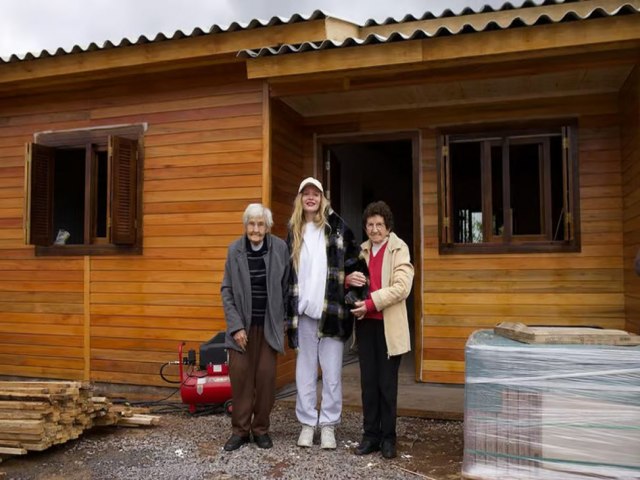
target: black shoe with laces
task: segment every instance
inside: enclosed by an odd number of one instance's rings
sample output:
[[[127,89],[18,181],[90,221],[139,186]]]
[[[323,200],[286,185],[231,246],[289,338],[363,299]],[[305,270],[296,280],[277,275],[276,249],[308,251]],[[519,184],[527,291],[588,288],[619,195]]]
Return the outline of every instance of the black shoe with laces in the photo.
[[[269,449],[272,448],[273,444],[271,439],[268,433],[266,433],[266,434],[254,436],[254,440],[256,444],[259,448],[265,449]]]
[[[250,441],[250,436],[241,436],[233,434],[227,441],[223,447],[225,451],[233,451],[239,448]]]

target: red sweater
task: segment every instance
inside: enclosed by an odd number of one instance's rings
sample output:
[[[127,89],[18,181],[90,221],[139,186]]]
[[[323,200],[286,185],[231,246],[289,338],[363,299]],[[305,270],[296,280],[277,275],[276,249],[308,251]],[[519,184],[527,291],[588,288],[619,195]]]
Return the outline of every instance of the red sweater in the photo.
[[[382,280],[381,276],[382,272],[382,267],[384,256],[388,242],[386,241],[375,256],[372,249],[370,256],[368,268],[369,268],[370,282],[369,294],[365,302],[367,309],[367,314],[364,316],[369,319],[374,319],[383,320],[383,314],[381,311],[377,311],[373,301],[371,298],[371,293],[382,288]]]

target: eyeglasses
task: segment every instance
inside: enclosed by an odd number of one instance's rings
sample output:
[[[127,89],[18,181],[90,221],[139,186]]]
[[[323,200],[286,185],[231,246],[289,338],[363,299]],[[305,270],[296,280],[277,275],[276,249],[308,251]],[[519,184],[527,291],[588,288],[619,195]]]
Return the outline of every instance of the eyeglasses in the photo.
[[[386,226],[384,223],[367,223],[366,225],[366,229],[369,230],[375,230],[373,229],[381,230],[387,227]]]
[[[249,220],[246,225],[248,229],[259,230],[266,228],[266,223],[263,221],[257,221]]]

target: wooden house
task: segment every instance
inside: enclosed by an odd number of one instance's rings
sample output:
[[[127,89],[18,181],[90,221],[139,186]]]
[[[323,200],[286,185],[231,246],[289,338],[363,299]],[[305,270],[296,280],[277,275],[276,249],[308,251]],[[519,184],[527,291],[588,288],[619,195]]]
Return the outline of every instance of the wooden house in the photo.
[[[323,179],[336,209],[361,236],[361,210],[370,200],[385,199],[396,213],[396,232],[410,244],[416,271],[411,307],[416,382],[463,383],[465,341],[471,332],[506,320],[535,325],[587,325],[640,331],[640,282],[632,268],[640,243],[640,0],[595,0],[533,3],[528,0],[519,8],[469,10],[358,25],[319,13],[280,19],[157,37],[11,57],[0,62],[0,375],[88,380],[129,385],[165,385],[158,374],[160,364],[177,359],[177,345],[184,340],[192,348],[225,327],[219,291],[227,245],[242,233],[241,214],[248,202],[264,202],[274,210],[277,234],[283,236],[300,179],[311,174]],[[279,383],[292,380],[293,353],[280,358]]]

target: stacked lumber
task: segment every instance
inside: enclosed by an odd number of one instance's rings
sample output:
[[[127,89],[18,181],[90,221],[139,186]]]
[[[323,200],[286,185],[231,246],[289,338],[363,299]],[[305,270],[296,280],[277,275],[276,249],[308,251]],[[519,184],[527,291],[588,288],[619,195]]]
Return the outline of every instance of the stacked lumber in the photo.
[[[94,409],[91,400],[91,387],[81,382],[0,382],[0,447],[41,451],[54,445],[78,438],[83,431],[91,426]]]
[[[134,407],[128,404],[113,404],[105,397],[91,397],[94,404],[104,411],[104,414],[101,413],[98,417],[94,419],[94,425],[99,426],[110,425],[114,425],[132,427],[137,427],[143,425],[157,425],[161,417],[148,414],[150,411],[148,408]]]
[[[546,327],[531,327],[521,323],[511,322],[502,322],[494,327],[494,333],[506,338],[528,344],[570,344],[593,345],[640,346],[640,335],[635,335],[623,330],[594,328],[588,327],[560,327],[556,326]]]
[[[115,405],[106,397],[94,397],[92,385],[84,382],[66,381],[0,381],[0,455],[18,455],[25,454],[29,451],[42,451],[54,445],[78,438],[84,431],[95,426],[126,426],[155,425],[159,423],[159,417],[145,414],[142,410],[126,405]]]

